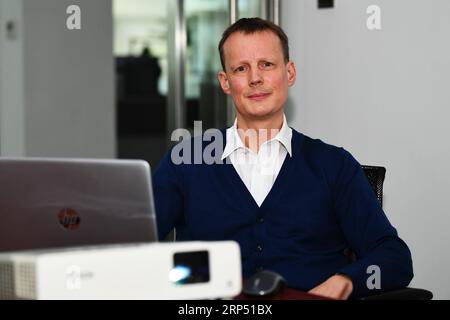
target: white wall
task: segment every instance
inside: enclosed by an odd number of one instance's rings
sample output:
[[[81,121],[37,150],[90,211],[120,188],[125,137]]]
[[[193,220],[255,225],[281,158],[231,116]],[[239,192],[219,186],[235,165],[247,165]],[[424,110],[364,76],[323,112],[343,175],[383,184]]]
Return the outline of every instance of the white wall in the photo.
[[[25,155],[25,131],[24,98],[25,94],[23,74],[23,43],[21,36],[23,33],[23,14],[22,1],[0,0],[0,155],[21,156]],[[16,30],[16,38],[10,38],[7,36],[6,29],[8,22],[13,22]]]
[[[112,48],[112,9],[110,0],[80,0],[76,1],[64,0],[26,0],[16,1],[2,0],[2,5],[8,7],[23,6],[17,15],[23,24],[19,37],[14,43],[7,43],[11,49],[0,47],[3,52],[2,65],[10,71],[2,74],[2,78],[21,78],[9,87],[14,91],[10,93],[4,80],[1,92],[9,92],[10,98],[7,102],[3,96],[1,106],[3,116],[0,124],[2,135],[1,155],[75,157],[101,157],[110,158],[116,156],[116,148],[114,86],[114,66]],[[66,8],[73,3],[81,6],[82,30],[68,30],[66,26]],[[9,18],[6,14],[2,14],[2,21]],[[23,139],[18,141],[17,134]]]
[[[450,243],[450,165],[450,127],[448,123],[450,116],[450,0],[357,0],[335,0],[335,9],[317,10],[317,1],[307,0],[282,0],[282,25],[290,37],[292,59],[297,63],[299,80],[291,93],[287,114],[292,126],[309,135],[346,148],[362,163],[386,166],[387,170],[385,185],[385,212],[412,250],[415,272],[412,286],[430,289],[436,298],[450,299],[450,253],[448,247]],[[366,9],[371,3],[381,7],[382,31],[369,31],[366,27]]]

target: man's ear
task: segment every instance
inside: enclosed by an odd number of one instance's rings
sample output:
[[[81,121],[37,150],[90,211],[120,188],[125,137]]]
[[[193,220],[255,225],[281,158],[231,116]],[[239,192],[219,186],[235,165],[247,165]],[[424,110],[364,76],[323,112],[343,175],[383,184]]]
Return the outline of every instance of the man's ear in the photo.
[[[293,61],[289,61],[286,66],[287,70],[288,81],[288,85],[291,86],[295,84],[296,80],[296,67],[294,62]]]
[[[229,83],[228,78],[225,72],[224,71],[220,71],[218,74],[218,79],[220,83],[221,87],[225,94],[231,94],[230,86]]]

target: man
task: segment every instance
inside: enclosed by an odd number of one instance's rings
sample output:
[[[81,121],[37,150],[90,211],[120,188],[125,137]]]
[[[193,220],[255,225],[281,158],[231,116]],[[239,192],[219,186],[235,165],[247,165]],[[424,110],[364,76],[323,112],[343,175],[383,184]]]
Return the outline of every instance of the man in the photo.
[[[281,29],[272,23],[256,18],[240,20],[226,30],[219,45],[223,70],[217,74],[223,91],[232,97],[237,115],[234,126],[224,131],[224,147],[218,164],[174,164],[171,150],[162,161],[154,176],[154,188],[159,231],[162,238],[175,226],[178,240],[235,240],[240,244],[244,276],[248,277],[262,269],[272,270],[284,276],[289,286],[320,295],[337,299],[346,299],[351,295],[357,297],[374,293],[367,284],[373,266],[380,269],[378,291],[406,287],[412,278],[412,264],[410,251],[385,216],[358,162],[345,150],[310,138],[288,127],[284,113],[289,88],[296,82],[296,66],[289,58],[288,38]],[[350,247],[359,259],[350,265],[344,252]],[[203,141],[202,150],[208,145]]]

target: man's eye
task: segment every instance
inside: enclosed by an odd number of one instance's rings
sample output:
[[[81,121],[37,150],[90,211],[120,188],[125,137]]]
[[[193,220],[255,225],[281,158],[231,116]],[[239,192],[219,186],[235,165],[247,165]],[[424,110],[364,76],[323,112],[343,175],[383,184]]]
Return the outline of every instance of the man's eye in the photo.
[[[270,67],[274,65],[270,62],[264,62],[263,65],[263,67]]]
[[[236,67],[235,71],[240,72],[242,72],[246,70],[244,66],[241,66],[237,68]]]

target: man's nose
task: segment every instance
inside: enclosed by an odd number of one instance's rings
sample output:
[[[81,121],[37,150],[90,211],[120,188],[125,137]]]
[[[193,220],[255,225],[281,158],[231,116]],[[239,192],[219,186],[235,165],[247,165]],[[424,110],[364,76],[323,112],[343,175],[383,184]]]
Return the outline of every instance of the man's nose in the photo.
[[[260,72],[261,71],[257,69],[253,69],[249,74],[249,84],[251,87],[259,85],[263,83],[263,78]]]

